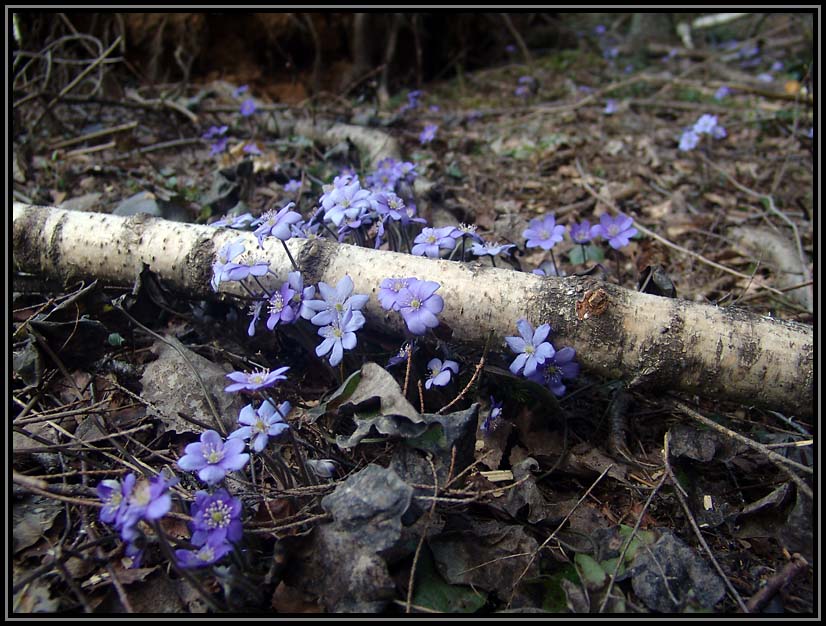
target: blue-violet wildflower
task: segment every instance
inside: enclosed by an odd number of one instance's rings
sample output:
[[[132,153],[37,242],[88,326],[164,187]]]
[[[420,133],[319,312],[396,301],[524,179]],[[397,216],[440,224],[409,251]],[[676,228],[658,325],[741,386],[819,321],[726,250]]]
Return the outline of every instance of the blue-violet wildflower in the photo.
[[[224,478],[227,472],[243,469],[249,459],[249,454],[243,452],[245,445],[244,440],[239,438],[229,439],[225,442],[215,430],[208,430],[202,433],[199,442],[194,442],[187,445],[184,450],[185,454],[177,462],[178,466],[185,471],[197,472],[200,479],[209,485],[216,484]]]
[[[510,366],[510,370],[514,375],[522,371],[525,377],[531,376],[536,370],[538,365],[544,363],[546,359],[553,356],[554,350],[550,343],[545,341],[551,330],[550,324],[542,324],[535,331],[529,321],[521,318],[516,324],[521,337],[511,336],[505,338],[506,343],[517,356]]]

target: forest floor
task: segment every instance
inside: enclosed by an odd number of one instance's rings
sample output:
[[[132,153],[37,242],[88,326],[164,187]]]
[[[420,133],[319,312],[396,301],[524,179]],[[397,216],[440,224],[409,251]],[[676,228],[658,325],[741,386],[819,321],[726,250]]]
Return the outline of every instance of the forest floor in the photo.
[[[525,379],[504,378],[472,352],[433,337],[422,342],[407,363],[389,366],[404,340],[364,332],[339,369],[314,354],[315,330],[308,321],[267,331],[263,315],[252,337],[247,310],[230,300],[190,301],[143,276],[135,291],[96,284],[49,286],[30,276],[14,276],[12,408],[12,612],[227,612],[277,615],[323,612],[605,612],[815,612],[813,499],[762,453],[675,411],[669,397],[581,372],[558,398]],[[420,178],[411,188],[419,215],[435,228],[473,223],[484,240],[516,247],[484,262],[560,275],[591,271],[628,288],[813,324],[814,216],[812,50],[787,24],[768,22],[758,39],[690,50],[662,48],[632,57],[607,34],[588,34],[589,45],[489,68],[398,93],[380,106],[370,91],[289,104],[267,102],[225,80],[196,85],[141,85],[114,96],[63,94],[44,113],[43,94],[14,109],[14,200],[126,216],[142,212],[177,221],[209,223],[228,213],[259,215],[292,201],[305,219],[317,208],[323,186],[348,167],[365,182],[379,164],[352,144],[281,132],[297,119],[331,120],[378,130],[394,138]],[[175,563],[169,550],[191,548],[191,506],[201,483],[176,463],[213,420],[204,393],[234,416],[254,396],[224,394],[227,372],[290,366],[272,398],[292,404],[288,434],[274,437],[243,471],[228,474],[222,485],[242,503],[243,535],[225,558],[195,569]],[[782,413],[698,398],[682,398],[695,411],[811,470],[815,424]],[[100,482],[162,472],[176,476],[170,511],[155,522],[139,521],[130,544],[116,526],[101,520]],[[580,247],[567,236],[551,252],[524,246],[530,219],[550,214],[566,228],[616,211],[632,217],[640,232],[618,251],[593,240]],[[422,390],[431,357],[455,360],[461,368],[449,385]],[[36,89],[19,78],[15,102]],[[399,417],[401,405],[426,420]],[[428,124],[436,127],[431,141],[420,139]],[[458,395],[448,416],[438,412]],[[503,410],[491,420],[494,398]],[[251,98],[255,112],[239,112]]]

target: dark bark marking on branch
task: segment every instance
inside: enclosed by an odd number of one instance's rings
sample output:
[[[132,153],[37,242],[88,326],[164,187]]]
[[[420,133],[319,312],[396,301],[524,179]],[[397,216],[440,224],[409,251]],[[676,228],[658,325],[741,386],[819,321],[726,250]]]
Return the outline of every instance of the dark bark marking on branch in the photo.
[[[41,254],[37,241],[44,229],[49,213],[46,207],[35,206],[30,208],[24,218],[15,221],[13,227],[13,262],[17,269],[33,273],[41,273],[43,269],[41,261]]]
[[[296,261],[300,268],[303,276],[305,285],[316,284],[321,281],[328,263],[328,259],[334,255],[338,246],[330,242],[325,242],[319,239],[314,239],[307,245],[303,246]]]

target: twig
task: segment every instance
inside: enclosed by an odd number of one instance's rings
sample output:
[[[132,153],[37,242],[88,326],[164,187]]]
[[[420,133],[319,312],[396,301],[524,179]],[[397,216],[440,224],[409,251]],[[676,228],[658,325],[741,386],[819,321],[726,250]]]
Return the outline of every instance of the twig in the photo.
[[[138,121],[133,121],[116,126],[99,130],[62,141],[55,143],[50,146],[51,149],[59,149],[68,147],[86,141],[133,129],[138,126]]]
[[[708,427],[713,429],[763,454],[776,464],[785,465],[789,466],[809,474],[813,474],[813,468],[807,466],[794,461],[776,453],[771,450],[764,445],[727,428],[707,418],[678,400],[672,400],[672,405],[677,409],[686,415]],[[811,495],[811,490],[803,483],[803,484]]]
[[[507,13],[500,13],[501,16],[508,30],[516,42],[525,61],[525,64],[529,67],[533,67],[533,59],[523,39]]]
[[[222,436],[226,436],[226,430],[222,421],[221,416],[215,405],[209,392],[197,368],[191,362],[180,346],[145,326],[133,317],[119,304],[115,302],[114,307],[137,326],[154,337],[176,350],[194,373],[204,394],[205,399],[215,420],[216,426],[218,431]]]
[[[412,606],[412,598],[414,586],[415,573],[418,561],[423,545],[437,502],[435,498],[438,494],[439,488],[437,471],[430,455],[426,457],[431,469],[433,476],[434,499],[427,513],[427,517],[424,523],[419,541],[416,549],[411,567],[408,583],[408,588],[406,600],[405,613],[410,613]]]
[[[748,280],[750,276],[737,271],[715,262],[697,253],[676,244],[668,240],[647,228],[641,224],[636,220],[634,220],[634,226],[642,233],[655,239],[670,248],[687,255],[696,258],[703,263],[732,275]],[[583,168],[579,159],[577,157],[576,164],[577,168],[583,179],[581,183],[585,189],[599,201],[606,205],[615,215],[623,212],[608,198],[598,194],[589,183],[584,180],[587,174]],[[759,287],[777,294],[782,295],[780,290],[764,285],[759,285]]]
[[[442,414],[465,396],[476,380],[484,367],[486,354],[489,346],[490,340],[493,335],[493,331],[491,331],[486,342],[482,355],[471,378],[466,385],[454,399],[446,405],[439,409],[438,414]]]
[[[781,219],[792,229],[799,258],[801,267],[801,271],[806,281],[812,281],[812,276],[808,269],[808,264],[798,229],[792,220],[776,207],[772,195],[762,194],[747,187],[738,182],[727,172],[721,167],[712,161],[704,154],[699,154],[704,162],[721,174],[734,186],[741,191],[765,203],[769,210]],[[809,292],[810,300],[813,296],[813,291],[811,286]]]
[[[557,527],[533,553],[528,563],[513,585],[508,605],[510,605],[516,592],[519,583],[526,574],[541,550],[551,541],[567,522],[570,517],[583,501],[589,496],[591,492],[607,473],[614,467],[613,463],[607,465],[607,466],[566,515]]]
[[[746,604],[746,612],[759,612],[779,590],[807,568],[809,564],[804,557],[797,553],[792,556],[791,561],[778,573],[768,580],[765,586],[758,591],[750,598]]]
[[[610,576],[609,582],[603,598],[597,613],[602,613],[605,609],[609,600],[611,591],[619,571],[620,567],[624,560],[625,555],[638,531],[642,521],[654,497],[664,483],[668,475],[664,472],[659,481],[654,487],[648,497],[627,540],[624,544],[617,560],[616,566]]]
[[[682,488],[669,463],[669,432],[667,431],[664,437],[663,457],[666,474],[677,488],[675,492],[694,532],[713,565],[722,579],[742,611],[748,613],[749,611],[742,598],[733,585],[717,561],[702,534],[690,509]]]

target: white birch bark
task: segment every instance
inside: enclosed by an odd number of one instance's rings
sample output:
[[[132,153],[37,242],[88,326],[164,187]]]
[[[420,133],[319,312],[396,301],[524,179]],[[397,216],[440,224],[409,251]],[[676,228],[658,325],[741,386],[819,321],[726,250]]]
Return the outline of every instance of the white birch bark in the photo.
[[[440,282],[445,305],[439,320],[452,330],[454,340],[481,348],[492,331],[491,349],[508,353],[503,337],[516,334],[516,320],[525,317],[534,325],[550,323],[555,347],[572,346],[583,369],[595,375],[625,379],[632,387],[666,389],[770,408],[788,415],[809,416],[813,414],[813,332],[811,326],[779,320],[730,307],[725,308],[635,292],[588,277],[544,278],[511,270],[368,249],[325,240],[289,240],[290,251],[301,267],[307,285],[323,281],[334,286],[346,273],[354,280],[355,292],[372,295],[364,310],[368,323],[401,334],[405,326],[399,314],[382,310],[376,297],[381,280],[387,277],[414,277]],[[268,240],[261,251],[251,233],[167,221],[142,215],[126,218],[96,213],[82,213],[15,203],[13,209],[13,256],[15,269],[61,280],[96,279],[108,284],[132,286],[144,263],[171,289],[189,297],[220,297],[211,290],[212,265],[219,248],[240,235],[245,236],[253,255],[268,259],[274,275],[269,284],[275,289],[293,268],[279,240]],[[222,282],[219,293],[242,294],[237,284]]]

